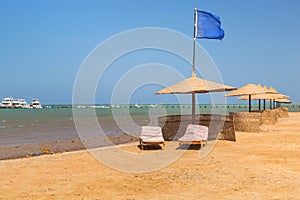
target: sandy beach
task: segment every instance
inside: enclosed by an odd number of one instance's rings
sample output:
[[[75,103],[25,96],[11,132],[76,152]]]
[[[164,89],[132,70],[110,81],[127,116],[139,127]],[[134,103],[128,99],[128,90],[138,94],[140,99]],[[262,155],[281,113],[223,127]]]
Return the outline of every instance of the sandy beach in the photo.
[[[199,159],[199,152],[195,150],[189,150],[178,160],[167,167],[151,173],[139,174],[124,173],[110,168],[102,164],[85,150],[47,155],[35,157],[0,161],[0,199],[274,199],[300,199],[300,113],[289,113],[290,117],[286,119],[281,119],[277,125],[265,125],[261,128],[264,132],[236,132],[237,142],[223,141],[218,141],[211,153],[203,159]],[[151,151],[143,152],[135,144],[123,147],[126,150],[141,153],[151,153]]]

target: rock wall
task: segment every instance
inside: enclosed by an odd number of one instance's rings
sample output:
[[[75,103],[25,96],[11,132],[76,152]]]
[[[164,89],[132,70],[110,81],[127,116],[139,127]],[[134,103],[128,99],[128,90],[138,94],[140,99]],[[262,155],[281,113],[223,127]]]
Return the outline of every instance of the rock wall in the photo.
[[[260,112],[235,112],[229,114],[234,116],[233,117],[234,127],[236,131],[252,132],[256,132],[261,130],[258,128],[262,125],[261,114]]]
[[[276,109],[272,109],[274,110],[266,110],[262,111],[261,116],[262,124],[273,125],[277,123],[278,119],[278,110]]]
[[[288,116],[288,109],[286,108],[276,108],[278,109],[260,111],[252,112],[239,112],[231,113],[232,116],[233,114],[233,118],[234,126],[236,131],[253,132],[259,132],[260,130],[260,126],[264,124],[269,125],[273,125],[277,123],[279,118],[287,118]]]
[[[228,115],[218,115],[206,114],[196,115],[196,124],[207,126],[209,129],[209,134],[208,136],[209,140],[217,139],[224,140],[236,141],[235,131],[248,132],[260,132],[260,126],[264,124],[276,124],[279,118],[284,118],[288,117],[288,112],[287,108],[278,108],[278,109],[253,112],[235,112]],[[162,129],[164,139],[168,141],[173,140],[178,140],[178,138],[182,137],[186,130],[186,128],[192,121],[192,115],[171,115],[169,116],[163,116],[158,118],[158,124]]]
[[[212,140],[217,138],[221,140],[225,140],[236,141],[235,135],[235,131],[233,121],[233,115],[220,115],[202,114],[200,115],[196,115],[196,124],[207,126],[209,129],[208,140]],[[192,123],[192,115],[171,115],[169,116],[163,116],[158,118],[158,124],[162,129],[164,139],[168,141],[173,140],[178,140],[178,138],[182,137],[186,130],[187,125]]]
[[[288,112],[288,108],[279,107],[277,110],[278,110],[278,117],[281,118],[288,118],[289,117]]]

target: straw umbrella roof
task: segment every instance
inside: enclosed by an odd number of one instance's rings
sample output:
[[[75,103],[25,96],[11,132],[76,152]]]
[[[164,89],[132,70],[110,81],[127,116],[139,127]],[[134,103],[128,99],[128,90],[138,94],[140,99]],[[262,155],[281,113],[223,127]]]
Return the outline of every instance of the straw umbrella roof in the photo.
[[[263,94],[267,92],[262,88],[262,87],[255,84],[248,84],[232,92],[225,95],[226,97],[235,96],[250,95],[259,94]]]
[[[269,92],[269,88],[265,85],[264,87],[263,85],[263,88],[266,92],[267,94]]]
[[[289,98],[289,96],[277,93],[278,94],[274,94],[269,93],[265,94],[255,94],[251,96],[252,101],[253,100],[264,99],[270,100],[268,99],[280,99]],[[239,96],[238,100],[248,100],[249,98],[249,96],[248,95],[244,95],[240,97]]]
[[[265,84],[265,86],[263,86],[260,84],[257,85],[262,88],[265,92],[266,93],[271,93],[274,94],[279,92],[275,91],[277,90],[272,87],[268,88]]]
[[[278,93],[276,89],[272,87],[269,88],[269,93],[272,93],[277,94]]]
[[[193,125],[195,122],[195,94],[198,93],[219,92],[221,92],[233,90],[237,89],[237,88],[230,86],[225,85],[210,81],[204,80],[200,78],[197,78],[195,73],[193,71],[192,73],[192,77],[186,79],[178,83],[161,90],[157,92],[154,93],[157,94],[192,94],[192,121]]]
[[[290,100],[286,99],[276,99],[275,101],[280,103],[284,103],[288,104],[292,103]]]
[[[210,81],[204,80],[195,76],[193,76],[173,85],[163,89],[157,92],[154,93],[157,94],[180,94],[199,93],[218,92],[236,90],[237,88],[230,86],[225,85]]]

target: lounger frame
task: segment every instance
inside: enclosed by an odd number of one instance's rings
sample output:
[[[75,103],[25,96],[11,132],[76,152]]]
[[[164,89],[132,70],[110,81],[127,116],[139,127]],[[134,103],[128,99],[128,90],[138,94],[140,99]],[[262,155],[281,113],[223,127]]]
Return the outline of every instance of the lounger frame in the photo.
[[[181,148],[183,144],[192,145],[197,145],[199,144],[201,148],[205,146],[203,145],[207,145],[208,128],[204,126],[198,125],[189,124],[187,128],[186,133],[178,140],[179,144],[179,148]],[[187,141],[181,139],[184,138],[185,134],[187,134],[188,129],[193,129],[197,130],[197,128],[201,130],[198,131],[202,131],[200,133],[205,135],[202,136],[206,139],[195,140],[191,141],[189,141],[191,140]],[[193,133],[196,134],[196,133],[197,132]],[[199,132],[197,133],[199,134]]]
[[[157,126],[142,126],[141,128],[141,132],[139,141],[141,146],[141,149],[144,150],[144,146],[147,145],[161,145],[162,143],[162,150],[165,146],[165,140],[164,140],[162,132],[161,127]],[[156,141],[150,141],[152,140],[158,140]]]

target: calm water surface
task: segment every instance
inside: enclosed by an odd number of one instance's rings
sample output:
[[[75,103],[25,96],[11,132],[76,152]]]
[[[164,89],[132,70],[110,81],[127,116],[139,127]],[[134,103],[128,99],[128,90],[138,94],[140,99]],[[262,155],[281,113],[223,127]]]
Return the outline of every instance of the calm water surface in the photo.
[[[73,117],[72,106],[56,106],[58,105],[40,109],[0,109],[0,145],[10,145],[48,141],[53,141],[78,138],[79,137],[76,130]],[[123,125],[130,118],[137,125],[155,125],[157,116],[176,114],[187,114],[191,113],[191,105],[121,105],[114,108],[113,107],[115,116],[118,114],[117,121],[121,120]],[[110,135],[116,135],[125,133],[118,126],[112,115],[112,108],[106,105],[100,105],[98,106],[79,106],[80,112],[84,113],[86,110],[95,109],[98,121],[105,134]],[[223,113],[243,111],[248,111],[247,105],[197,105],[197,112],[204,113]],[[300,105],[289,105],[289,111],[300,111]],[[127,134],[136,134],[137,130],[131,130],[132,123],[128,123]],[[83,118],[88,122],[90,117],[83,114]],[[253,105],[254,109],[258,109],[258,105]],[[126,115],[127,110],[131,115]],[[96,132],[100,130],[94,129],[96,130],[90,130]]]

